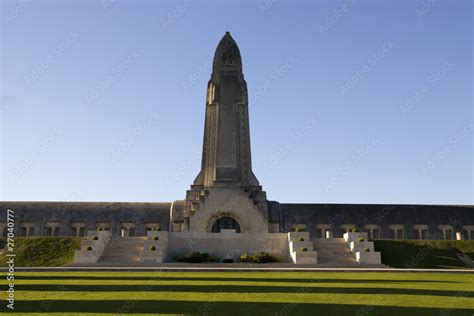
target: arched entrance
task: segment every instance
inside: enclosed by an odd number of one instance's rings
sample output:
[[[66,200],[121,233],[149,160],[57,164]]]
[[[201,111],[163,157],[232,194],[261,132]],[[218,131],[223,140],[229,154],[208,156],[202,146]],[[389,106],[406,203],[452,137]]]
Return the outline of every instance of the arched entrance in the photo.
[[[230,217],[222,217],[218,219],[217,219],[212,226],[211,231],[213,233],[220,233],[222,228],[223,229],[235,229],[236,233],[240,233],[241,232],[239,223],[237,221]]]

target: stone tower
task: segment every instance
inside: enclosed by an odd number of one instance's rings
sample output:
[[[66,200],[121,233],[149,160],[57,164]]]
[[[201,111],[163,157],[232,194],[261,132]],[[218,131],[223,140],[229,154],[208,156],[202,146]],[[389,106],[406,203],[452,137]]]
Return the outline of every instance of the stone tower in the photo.
[[[221,228],[232,228],[240,232],[268,232],[268,216],[266,195],[252,171],[249,127],[247,86],[242,71],[242,62],[239,48],[228,31],[218,44],[214,57],[211,76],[207,88],[204,135],[201,170],[187,194],[185,201],[174,201],[171,212],[174,231],[183,231],[219,232]]]

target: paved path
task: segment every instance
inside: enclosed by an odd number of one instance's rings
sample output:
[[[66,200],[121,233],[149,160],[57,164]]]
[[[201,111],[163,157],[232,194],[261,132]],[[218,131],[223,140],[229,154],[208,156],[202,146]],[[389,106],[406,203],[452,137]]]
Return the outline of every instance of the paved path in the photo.
[[[375,268],[361,267],[355,268],[333,267],[328,267],[302,266],[294,267],[269,265],[263,266],[251,266],[243,267],[239,265],[226,264],[224,267],[222,264],[210,265],[185,265],[180,265],[141,266],[140,267],[112,266],[89,267],[85,266],[55,267],[16,267],[15,272],[88,272],[122,271],[151,272],[176,272],[183,271],[206,272],[220,272],[224,271],[243,272],[386,272],[441,273],[461,273],[474,274],[474,269],[409,269],[387,268]],[[4,272],[9,269],[1,267],[0,271]]]

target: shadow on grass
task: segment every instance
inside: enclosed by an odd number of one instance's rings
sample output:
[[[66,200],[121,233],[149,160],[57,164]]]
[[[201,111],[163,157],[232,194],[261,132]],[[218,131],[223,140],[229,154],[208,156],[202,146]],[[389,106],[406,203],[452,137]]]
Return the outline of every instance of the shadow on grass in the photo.
[[[320,304],[269,303],[265,302],[260,303],[250,302],[203,302],[148,300],[94,300],[90,301],[70,300],[45,300],[43,301],[17,301],[13,313],[42,312],[49,312],[64,313],[69,312],[115,314],[139,313],[180,314],[223,315],[265,315],[314,315],[318,313],[322,315],[388,315],[405,316],[414,315],[418,316],[447,314],[452,315],[472,315],[472,310],[466,309],[446,309],[411,307],[360,305]]]
[[[21,280],[125,280],[138,280],[175,281],[215,281],[238,282],[277,282],[300,283],[371,283],[460,283],[462,282],[439,280],[404,280],[382,279],[350,279],[312,278],[309,274],[307,278],[249,278],[245,277],[243,278],[201,277],[178,277],[128,276],[85,276],[69,275],[25,276],[17,275],[14,279]]]
[[[304,293],[350,294],[383,294],[406,295],[452,296],[458,295],[459,291],[423,289],[408,289],[386,288],[369,288],[365,287],[357,288],[331,287],[298,287],[247,285],[194,285],[190,284],[182,285],[151,285],[149,284],[143,285],[70,285],[63,285],[64,291],[83,292],[138,292],[142,291],[153,292],[180,292],[211,293],[215,292],[240,293],[297,293],[304,289]],[[14,288],[18,291],[58,291],[58,284],[17,284]],[[474,297],[474,292],[465,292],[467,297]]]

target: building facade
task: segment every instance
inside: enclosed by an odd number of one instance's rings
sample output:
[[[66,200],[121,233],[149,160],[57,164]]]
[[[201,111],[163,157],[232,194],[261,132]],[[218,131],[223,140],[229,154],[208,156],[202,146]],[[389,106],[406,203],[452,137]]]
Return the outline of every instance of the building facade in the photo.
[[[285,233],[301,227],[310,233],[311,238],[328,238],[339,237],[353,228],[366,231],[370,239],[474,239],[474,205],[384,205],[342,204],[287,204],[267,200],[266,194],[252,170],[247,85],[244,78],[241,55],[238,46],[228,31],[218,45],[214,57],[211,76],[207,88],[203,149],[201,169],[183,200],[163,203],[49,202],[0,202],[0,215],[5,221],[0,220],[0,230],[6,236],[6,209],[15,210],[16,236],[85,236],[87,231],[99,228],[110,231],[115,237],[145,236],[146,232],[158,228],[164,231],[187,234],[198,233],[218,233],[223,229],[234,229],[237,233],[246,234]]]

